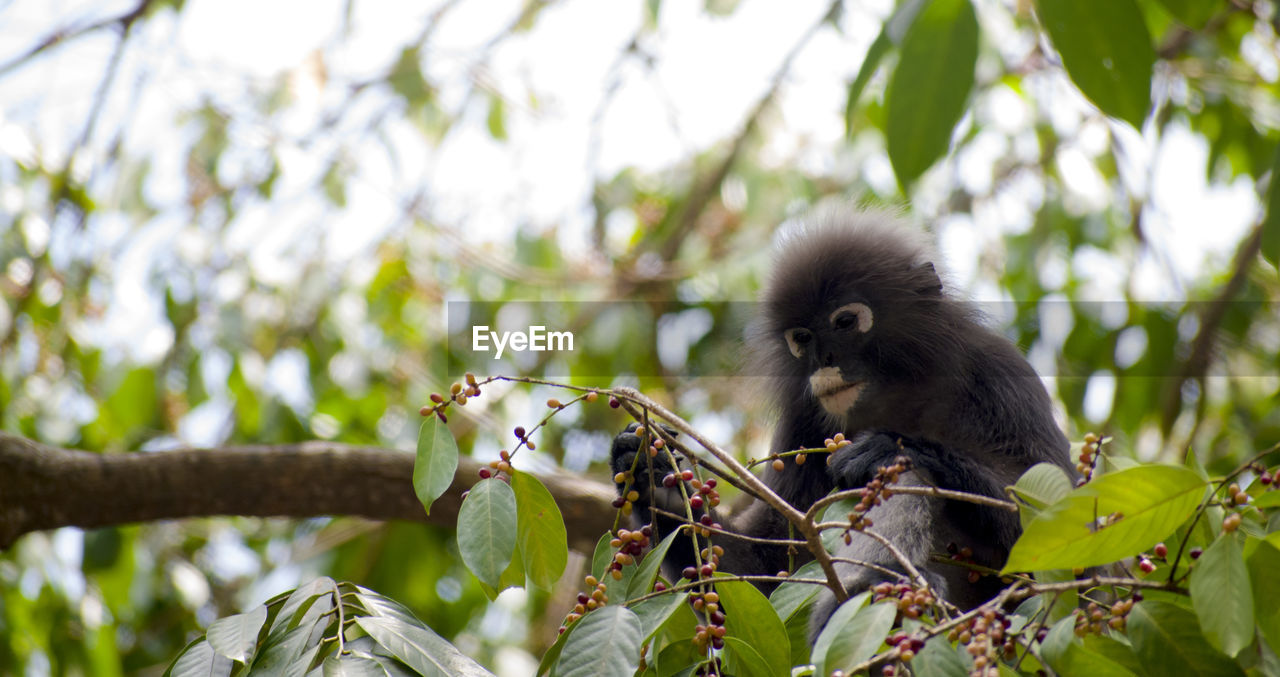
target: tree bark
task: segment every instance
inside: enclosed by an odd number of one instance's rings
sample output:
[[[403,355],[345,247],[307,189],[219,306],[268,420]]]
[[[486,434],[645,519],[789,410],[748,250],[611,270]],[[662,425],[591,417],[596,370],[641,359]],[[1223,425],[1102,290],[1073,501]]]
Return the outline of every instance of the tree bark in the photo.
[[[463,456],[451,486],[426,516],[414,493],[412,483],[413,453],[396,450],[325,442],[174,450],[161,452],[95,453],[54,447],[0,432],[0,549],[6,549],[25,533],[68,526],[91,528],[158,520],[225,515],[298,518],[348,515],[380,520],[407,520],[454,527],[463,493],[478,480],[479,462]],[[538,477],[553,495],[565,519],[571,547],[590,554],[600,534],[612,527],[614,511],[609,504],[617,494],[611,485],[562,472]]]

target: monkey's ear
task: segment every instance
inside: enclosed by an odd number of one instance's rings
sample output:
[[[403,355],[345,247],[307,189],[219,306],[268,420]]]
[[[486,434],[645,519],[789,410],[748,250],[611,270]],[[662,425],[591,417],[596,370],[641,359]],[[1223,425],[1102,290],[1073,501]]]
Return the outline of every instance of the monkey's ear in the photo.
[[[916,292],[924,296],[941,296],[943,286],[934,266],[932,262],[926,262],[916,266],[914,271],[918,277],[918,285]]]

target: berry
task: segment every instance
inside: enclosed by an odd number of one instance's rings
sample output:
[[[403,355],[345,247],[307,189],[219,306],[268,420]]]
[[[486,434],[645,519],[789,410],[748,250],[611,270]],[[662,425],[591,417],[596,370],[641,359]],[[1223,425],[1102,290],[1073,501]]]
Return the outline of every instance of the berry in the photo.
[[[784,470],[785,466],[784,462],[780,459],[775,459],[772,463],[773,470],[780,472]]]
[[[526,435],[526,429],[522,426],[517,426],[514,430],[515,437],[523,439]]]
[[[1153,572],[1156,568],[1154,564],[1148,559],[1147,560],[1145,557],[1140,559],[1138,565],[1140,570],[1144,573],[1149,574]]]
[[[662,482],[663,486],[667,488],[671,488],[675,487],[678,481],[674,474],[668,474],[662,478]]]
[[[562,404],[557,398],[552,398],[548,399],[546,403],[549,408],[556,409],[562,408]]]
[[[586,394],[584,398],[588,403],[592,403],[598,400],[598,392],[592,391]]]
[[[698,571],[694,566],[689,566],[684,568],[682,572],[682,576],[686,579],[691,580],[695,580],[698,575]]]
[[[619,400],[614,397],[610,397],[609,402],[609,406],[612,408],[619,408],[621,404]]]
[[[1163,543],[1159,543],[1154,546],[1154,553],[1156,557],[1163,559],[1167,557],[1167,545]]]
[[[1198,559],[1202,554],[1203,550],[1199,547],[1193,547],[1189,552],[1189,556],[1194,560]]]
[[[690,506],[695,509],[699,509],[703,507],[703,500],[701,496],[696,495],[691,497],[689,501]]]
[[[489,468],[480,468],[478,472],[480,479],[488,479],[492,477],[492,473]]]

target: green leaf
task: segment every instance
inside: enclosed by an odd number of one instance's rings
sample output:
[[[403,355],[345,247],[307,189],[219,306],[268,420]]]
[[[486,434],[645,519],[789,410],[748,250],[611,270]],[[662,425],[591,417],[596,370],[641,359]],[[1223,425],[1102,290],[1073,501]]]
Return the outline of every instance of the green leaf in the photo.
[[[1254,635],[1254,602],[1249,575],[1237,536],[1224,532],[1200,557],[1191,573],[1190,584],[1191,600],[1205,637],[1213,646],[1230,656],[1234,656],[1251,643]],[[1267,602],[1268,607],[1275,606],[1275,599]]]
[[[1127,634],[1141,663],[1149,675],[1211,675],[1228,677],[1245,674],[1238,665],[1212,647],[1202,635],[1195,616],[1192,612],[1170,603],[1154,600],[1146,600],[1134,606],[1127,619]]]
[[[874,655],[890,631],[897,613],[897,607],[892,604],[872,604],[863,608],[867,593],[862,593],[847,602],[836,610],[814,644],[813,656],[818,667],[816,674],[826,675],[837,669],[849,673],[853,667]]]
[[[767,662],[756,648],[739,638],[727,636],[724,638],[725,648],[723,653],[724,669],[724,674],[740,677],[773,677],[780,673],[772,672]]]
[[[1262,540],[1248,557],[1247,566],[1250,575],[1257,626],[1271,647],[1280,646],[1280,604],[1275,603],[1280,597],[1280,550],[1270,542]]]
[[[548,590],[565,572],[568,555],[566,528],[561,514],[551,494],[537,478],[526,473],[512,470],[511,486],[515,495],[518,539],[517,543],[525,571],[533,585]]]
[[[206,639],[200,638],[189,644],[165,672],[165,677],[223,677],[231,674],[234,664],[231,660],[217,653]]]
[[[1082,93],[1107,115],[1127,121],[1139,130],[1150,106],[1151,77],[1156,56],[1144,18],[1134,0],[1038,0],[1039,18],[1062,59],[1066,71]]]
[[[1088,675],[1092,677],[1138,677],[1133,671],[1097,652],[1088,651],[1074,635],[1075,617],[1068,617],[1060,620],[1051,629],[1042,644],[1040,658],[1059,675]]]
[[[587,613],[571,629],[553,674],[559,677],[631,677],[636,672],[639,660],[642,629],[640,619],[631,611],[623,606],[611,604]]]
[[[1031,521],[1013,548],[1003,572],[1033,571],[1101,565],[1110,563],[1145,549],[1162,540],[1189,517],[1204,496],[1206,484],[1195,472],[1182,467],[1162,465],[1144,465],[1104,475],[1075,490],[1062,500],[1045,509]],[[1099,526],[1099,519],[1107,521],[1105,526]]]
[[[687,599],[689,593],[682,592],[665,594],[639,602],[629,608],[633,611],[640,620],[642,642],[649,641],[652,637],[671,617],[675,612],[681,608],[681,604]]]
[[[846,135],[851,138],[854,133],[853,125],[856,105],[863,91],[877,70],[880,62],[893,45],[899,44],[925,0],[907,0],[899,5],[892,16],[886,21],[877,37],[869,47],[857,74],[850,86],[847,94],[845,115]]]
[[[753,584],[742,581],[716,581],[716,587],[726,618],[725,626],[728,637],[734,637],[742,640],[756,650],[774,675],[789,674],[790,666],[790,645],[782,641],[786,634],[784,625],[765,596]]]
[[[515,550],[517,524],[515,495],[510,486],[496,477],[478,482],[470,491],[460,507],[458,518],[457,539],[460,553],[465,564],[480,580],[491,587],[497,588]]]
[[[901,185],[909,185],[948,150],[953,129],[963,113],[973,83],[978,41],[978,24],[969,0],[931,0],[916,17],[901,44],[901,55],[886,92],[886,125],[887,149],[892,165]]]
[[[787,620],[808,602],[818,595],[824,587],[820,585],[800,581],[805,580],[826,580],[817,561],[812,561],[802,566],[790,576],[791,580],[780,585],[770,594],[769,601],[780,618]]]
[[[506,127],[505,103],[501,96],[492,93],[489,98],[489,111],[486,121],[488,130],[491,136],[498,140],[504,140],[508,139]]]
[[[442,495],[451,485],[458,465],[459,453],[456,441],[446,425],[433,415],[427,418],[420,427],[413,476],[413,482],[415,493],[428,515],[433,502]]]
[[[387,78],[388,82],[396,93],[406,100],[412,110],[418,108],[429,102],[431,95],[431,90],[422,73],[420,66],[421,53],[417,47],[407,47],[402,50],[397,61]]]
[[[1267,206],[1266,215],[1262,224],[1262,233],[1261,252],[1264,258],[1274,266],[1280,269],[1280,149],[1278,149],[1272,165],[1271,178],[1268,187],[1266,200]]]
[[[381,664],[372,659],[355,655],[331,655],[322,662],[322,676],[327,677],[386,677],[386,673]]]
[[[356,617],[356,621],[362,629],[393,656],[422,675],[448,677],[494,677],[491,673],[428,628],[391,617]]]
[[[259,606],[248,612],[228,616],[214,621],[209,627],[206,636],[210,644],[218,654],[245,665],[256,649],[259,633],[267,618],[267,606]]]
[[[1202,28],[1205,24],[1216,12],[1226,9],[1220,0],[1158,0],[1161,5],[1180,22],[1189,27],[1195,29]]]
[[[642,596],[651,592],[663,561],[674,540],[681,535],[681,531],[677,530],[669,534],[646,554],[640,562],[636,571],[630,581],[626,598],[628,600]],[[683,537],[688,538],[687,533]]]
[[[916,677],[968,677],[972,669],[971,660],[967,655],[963,655],[943,637],[935,637],[928,640],[924,648],[910,664]]]
[[[1038,510],[1058,502],[1067,496],[1072,490],[1071,481],[1060,467],[1050,463],[1038,463],[1024,473],[1013,487],[1014,492],[1032,507]]]

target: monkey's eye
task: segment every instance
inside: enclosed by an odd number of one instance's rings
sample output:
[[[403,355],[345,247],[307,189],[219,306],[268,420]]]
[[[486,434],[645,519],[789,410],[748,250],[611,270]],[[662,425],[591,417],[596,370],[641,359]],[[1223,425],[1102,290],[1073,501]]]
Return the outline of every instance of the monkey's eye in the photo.
[[[835,329],[843,331],[854,329],[862,333],[869,332],[873,323],[873,315],[871,309],[863,303],[851,303],[840,307],[831,314],[829,319],[831,324]]]
[[[813,335],[810,331],[804,328],[793,328],[786,331],[784,335],[792,355],[798,358],[803,356],[805,351],[805,347],[813,340]]]

